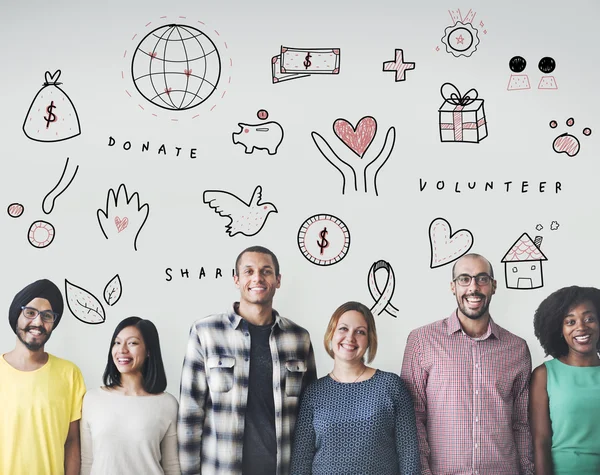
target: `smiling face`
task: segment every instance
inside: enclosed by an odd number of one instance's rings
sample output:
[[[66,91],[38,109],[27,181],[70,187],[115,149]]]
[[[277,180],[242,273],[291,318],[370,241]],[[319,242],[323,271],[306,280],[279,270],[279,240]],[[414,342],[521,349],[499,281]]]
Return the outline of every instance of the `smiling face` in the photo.
[[[569,348],[569,354],[589,355],[597,353],[598,349],[599,332],[600,332],[597,312],[594,306],[591,302],[587,301],[571,308],[563,321],[562,333],[565,341]]]
[[[339,319],[332,337],[331,344],[331,348],[335,359],[343,360],[349,362],[354,362],[361,361],[368,348],[368,329],[367,322],[363,314],[355,310],[351,310],[342,314]]]
[[[54,322],[47,323],[43,321],[39,314],[32,320],[25,317],[22,311],[18,318],[17,322],[16,333],[19,340],[29,351],[43,351],[44,345],[50,338],[54,324]],[[52,311],[52,308],[48,300],[43,298],[35,298],[24,306],[34,308],[41,312],[46,311]]]
[[[234,283],[241,293],[240,302],[245,304],[272,305],[273,298],[276,291],[280,286],[281,275],[276,275],[275,266],[272,257],[268,254],[256,252],[246,252],[240,257],[237,273],[234,277]]]
[[[115,338],[112,348],[112,355],[113,361],[118,371],[122,374],[141,374],[144,363],[147,357],[147,349],[140,331],[136,326],[129,326],[122,329]]]
[[[492,279],[488,284],[484,285],[477,284],[476,279],[472,278],[469,286],[461,286],[455,280],[451,282],[451,289],[456,298],[458,306],[459,317],[464,317],[475,320],[485,316],[489,316],[489,306],[491,302],[491,298],[496,289],[496,281]],[[456,279],[459,275],[464,274],[472,276],[476,276],[483,273],[487,274],[491,274],[490,266],[486,259],[479,256],[465,256],[456,263],[453,279]]]

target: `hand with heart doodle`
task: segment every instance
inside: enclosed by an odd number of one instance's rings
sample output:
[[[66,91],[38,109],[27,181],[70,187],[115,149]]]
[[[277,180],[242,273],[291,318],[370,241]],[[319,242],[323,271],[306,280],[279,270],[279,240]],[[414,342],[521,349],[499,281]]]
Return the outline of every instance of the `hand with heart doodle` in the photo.
[[[371,116],[365,116],[358,121],[355,128],[347,119],[339,118],[333,122],[333,131],[336,136],[353,154],[337,153],[325,139],[318,132],[312,132],[311,136],[318,149],[329,163],[335,167],[342,175],[342,194],[346,193],[346,182],[350,181],[353,185],[350,189],[356,192],[361,191],[367,193],[369,189],[368,185],[372,181],[375,195],[378,195],[377,184],[377,175],[392,153],[395,142],[395,127],[390,127],[387,132],[384,143],[379,153],[375,154],[368,153],[370,148],[376,137],[377,129],[377,121]]]
[[[449,222],[443,218],[436,218],[431,223],[429,227],[429,234],[431,253],[430,268],[436,268],[450,263],[456,260],[468,252],[471,248],[474,241],[472,233],[466,229],[462,229],[453,233]]]
[[[129,244],[133,243],[134,250],[137,250],[137,240],[140,232],[148,218],[149,210],[148,204],[141,204],[139,196],[137,192],[133,193],[129,195],[124,184],[121,184],[116,192],[112,188],[108,191],[105,209],[97,209],[97,218],[101,229],[106,239],[117,238],[121,241]]]

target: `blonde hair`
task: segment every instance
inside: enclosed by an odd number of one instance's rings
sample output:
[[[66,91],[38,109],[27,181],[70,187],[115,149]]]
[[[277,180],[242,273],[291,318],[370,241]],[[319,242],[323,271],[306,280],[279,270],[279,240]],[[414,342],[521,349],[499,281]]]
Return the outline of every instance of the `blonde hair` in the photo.
[[[368,353],[367,363],[371,363],[375,358],[377,350],[377,337],[375,321],[372,313],[368,307],[359,302],[350,301],[343,304],[336,309],[330,319],[324,337],[324,346],[326,351],[330,357],[334,358],[334,354],[331,347],[331,343],[339,320],[343,314],[349,311],[356,311],[363,315],[367,323]]]

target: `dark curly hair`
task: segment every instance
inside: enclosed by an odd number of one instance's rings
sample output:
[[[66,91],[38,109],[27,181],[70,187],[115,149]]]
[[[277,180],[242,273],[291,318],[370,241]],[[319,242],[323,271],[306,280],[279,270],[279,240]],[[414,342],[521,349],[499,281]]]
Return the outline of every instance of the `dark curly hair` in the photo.
[[[541,302],[534,315],[534,332],[546,354],[556,358],[568,355],[569,347],[562,336],[563,322],[570,309],[585,302],[590,302],[594,305],[596,313],[600,312],[600,289],[589,287],[570,286],[558,290],[554,292]],[[597,347],[600,352],[600,340]]]

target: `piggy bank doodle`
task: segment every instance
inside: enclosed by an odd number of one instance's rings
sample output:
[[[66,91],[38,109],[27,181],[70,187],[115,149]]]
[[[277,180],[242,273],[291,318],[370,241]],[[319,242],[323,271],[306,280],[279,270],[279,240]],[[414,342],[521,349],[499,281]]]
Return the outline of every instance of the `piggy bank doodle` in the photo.
[[[259,124],[251,124],[239,123],[240,131],[232,133],[232,139],[234,144],[242,144],[245,148],[245,153],[249,154],[253,153],[255,149],[263,150],[267,150],[270,155],[276,154],[279,146],[282,142],[284,134],[283,129],[279,123],[272,121]]]

